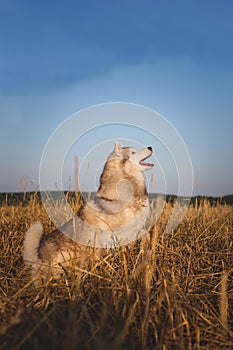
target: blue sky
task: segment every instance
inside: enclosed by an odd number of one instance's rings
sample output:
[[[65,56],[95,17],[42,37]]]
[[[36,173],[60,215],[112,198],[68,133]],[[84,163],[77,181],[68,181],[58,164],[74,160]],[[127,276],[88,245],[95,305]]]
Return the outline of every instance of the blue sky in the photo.
[[[0,130],[1,166],[0,191],[16,191],[19,178],[23,176],[38,180],[39,164],[43,149],[49,137],[56,127],[72,114],[91,105],[113,101],[124,101],[143,105],[156,110],[169,120],[183,137],[191,156],[194,172],[194,193],[216,195],[233,193],[233,164],[232,160],[233,140],[232,136],[233,124],[233,49],[232,41],[233,33],[233,4],[231,0],[181,1],[120,1],[116,2],[104,1],[73,1],[39,2],[2,0],[0,8],[0,108],[1,126]],[[76,152],[81,155],[88,152],[84,143]],[[169,192],[177,192],[171,183],[168,187]],[[102,139],[110,139],[107,133],[102,135]],[[142,137],[141,142],[147,144],[147,139]],[[133,139],[134,133],[127,138]],[[172,176],[172,168],[168,178]],[[119,139],[123,135],[119,132]]]

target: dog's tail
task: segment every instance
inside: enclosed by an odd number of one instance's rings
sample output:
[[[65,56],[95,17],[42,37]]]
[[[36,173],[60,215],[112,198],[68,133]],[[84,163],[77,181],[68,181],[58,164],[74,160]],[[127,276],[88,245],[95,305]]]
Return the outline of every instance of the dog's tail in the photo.
[[[23,254],[23,258],[26,264],[30,266],[37,262],[38,256],[38,252],[37,252],[42,234],[43,234],[43,228],[41,223],[40,222],[36,222],[30,227],[26,233],[24,241]]]

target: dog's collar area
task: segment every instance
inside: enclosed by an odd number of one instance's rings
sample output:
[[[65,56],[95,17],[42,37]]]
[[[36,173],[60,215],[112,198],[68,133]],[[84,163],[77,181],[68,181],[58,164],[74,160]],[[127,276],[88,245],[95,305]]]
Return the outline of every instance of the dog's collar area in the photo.
[[[99,199],[102,199],[109,202],[113,202],[113,199],[111,199],[98,195],[97,195]]]

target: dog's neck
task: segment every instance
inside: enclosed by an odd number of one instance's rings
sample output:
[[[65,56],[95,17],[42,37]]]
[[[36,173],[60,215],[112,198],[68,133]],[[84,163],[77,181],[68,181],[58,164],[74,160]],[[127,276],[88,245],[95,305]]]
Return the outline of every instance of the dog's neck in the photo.
[[[136,169],[132,167],[130,163],[124,162],[108,161],[105,166],[102,174],[100,180],[100,186],[97,193],[98,197],[100,197],[108,201],[114,201],[118,200],[127,201],[131,198],[138,198],[142,199],[147,197],[147,192],[145,184],[145,180],[142,173]]]

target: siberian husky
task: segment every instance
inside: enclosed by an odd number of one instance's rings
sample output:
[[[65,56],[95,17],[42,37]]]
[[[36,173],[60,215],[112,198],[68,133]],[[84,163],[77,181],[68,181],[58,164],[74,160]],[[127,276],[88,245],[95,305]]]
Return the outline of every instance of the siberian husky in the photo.
[[[114,149],[109,156],[106,162],[100,178],[100,183],[98,191],[94,199],[86,202],[71,220],[61,227],[48,234],[43,234],[43,226],[38,222],[33,224],[26,234],[24,242],[24,247],[23,256],[25,263],[32,267],[32,277],[39,271],[44,275],[49,273],[55,276],[59,274],[76,259],[80,260],[83,254],[87,255],[87,249],[114,248],[120,245],[127,245],[143,235],[141,234],[145,233],[145,222],[149,212],[149,207],[148,196],[143,171],[151,169],[154,164],[144,161],[152,155],[152,147],[148,147],[142,150],[138,151],[130,147],[122,147],[116,140]]]

